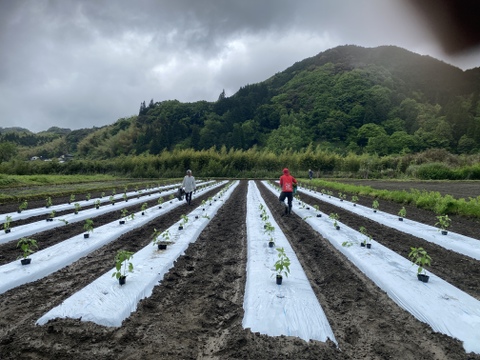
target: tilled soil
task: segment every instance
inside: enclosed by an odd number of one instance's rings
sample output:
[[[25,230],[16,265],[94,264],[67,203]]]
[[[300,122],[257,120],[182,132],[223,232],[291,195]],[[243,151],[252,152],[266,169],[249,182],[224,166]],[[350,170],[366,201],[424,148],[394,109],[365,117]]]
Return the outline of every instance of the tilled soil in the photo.
[[[338,348],[332,342],[304,341],[298,338],[285,336],[275,337],[254,333],[242,327],[246,261],[246,227],[245,222],[247,182],[243,180],[207,227],[154,290],[150,297],[141,301],[136,311],[117,329],[73,319],[55,319],[43,326],[36,326],[35,321],[49,310],[112,268],[114,255],[118,249],[136,251],[148,244],[154,227],[163,231],[179,220],[180,215],[189,211],[187,205],[182,205],[139,229],[125,234],[120,238],[59,271],[35,282],[18,287],[0,295],[0,359],[280,359],[480,359],[480,355],[466,353],[459,341],[435,332],[398,306],[324,239],[295,215],[283,216],[277,197],[257,182],[267,204],[292,245],[329,320],[338,343]],[[341,222],[356,229],[364,225],[376,240],[405,256],[411,246],[423,246],[433,258],[431,271],[480,300],[478,261],[465,257],[376,223],[306,195],[301,195],[310,205],[318,204],[323,213],[339,213]],[[38,236],[51,245],[79,232],[78,225],[71,224]],[[453,221],[451,231],[457,231],[455,221],[461,219],[461,233],[477,234],[478,222],[460,218]],[[408,217],[431,224],[435,214],[408,207]],[[13,261],[18,253],[12,244],[0,245],[1,263]],[[379,209],[397,214],[399,205],[381,201]],[[96,224],[118,220],[118,214],[113,213],[94,220]],[[213,191],[194,199],[194,206],[211,195]],[[0,213],[12,212],[5,206],[0,206]],[[359,200],[369,206],[371,199]]]

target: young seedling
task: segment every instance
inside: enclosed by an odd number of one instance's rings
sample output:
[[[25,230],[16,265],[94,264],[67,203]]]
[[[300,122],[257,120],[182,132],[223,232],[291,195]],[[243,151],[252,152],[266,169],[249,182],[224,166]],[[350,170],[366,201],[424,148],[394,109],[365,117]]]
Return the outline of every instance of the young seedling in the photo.
[[[411,247],[410,250],[411,250],[408,256],[414,265],[418,265],[417,272],[417,276],[419,280],[424,282],[428,282],[429,276],[426,275],[426,267],[431,265],[431,257],[426,253],[428,252],[421,247],[415,248],[417,247]]]
[[[125,224],[126,219],[128,215],[128,210],[126,209],[122,209],[121,212],[121,218],[119,222],[120,225]]]
[[[54,218],[56,213],[55,210],[52,210],[49,216],[46,220],[48,222],[54,221],[53,220]]]
[[[127,192],[125,192],[122,197],[123,197],[124,201],[127,202],[128,202],[128,197],[126,193]]]
[[[354,195],[352,197],[353,206],[356,206],[356,202],[357,203],[359,199],[358,196]]]
[[[28,205],[28,204],[27,200],[25,200],[19,205],[18,212],[19,213],[23,212],[22,211],[27,209]]]
[[[173,199],[175,198],[174,194],[171,194],[169,197],[170,203],[173,203]]]
[[[75,200],[75,196],[76,195],[72,194],[70,196],[69,204],[73,203]]]
[[[133,256],[134,253],[124,250],[119,250],[116,255],[114,259],[115,263],[115,270],[111,277],[116,277],[119,281],[120,285],[125,284],[126,280],[126,271],[133,272],[134,267],[130,260]]]
[[[105,196],[105,192],[101,192],[101,196],[99,197],[103,198]]]
[[[86,195],[86,201],[89,201],[91,199],[91,195],[92,194],[88,193]]]
[[[109,200],[113,206],[115,203],[115,199],[113,195],[112,194],[109,198]]]
[[[37,243],[36,240],[29,238],[22,238],[17,242],[17,247],[21,247],[20,248],[22,252],[22,258],[21,262],[23,266],[24,265],[30,264],[31,260],[27,257],[35,251],[33,249],[39,248]]]
[[[406,216],[406,210],[404,206],[403,206],[398,213],[399,217],[399,221],[403,221],[403,218],[407,217]]]
[[[93,220],[89,219],[87,219],[85,220],[84,229],[86,232],[84,235],[84,238],[88,238],[89,237],[89,233],[91,232],[93,233],[94,226],[92,225],[94,224]]]
[[[6,233],[10,233],[11,231],[11,227],[12,217],[8,215],[7,215],[5,219],[5,221],[3,225],[4,231]]]
[[[157,202],[159,206],[159,209],[163,208],[162,207],[162,205],[164,201],[163,197],[159,197],[158,201]]]
[[[142,215],[145,215],[146,211],[147,207],[148,209],[148,205],[147,203],[143,203],[141,207]]]
[[[169,230],[168,229],[163,232],[158,231],[155,227],[154,229],[153,238],[153,244],[158,246],[158,250],[163,250],[167,248],[168,245],[172,243]]]
[[[95,208],[98,209],[99,209],[99,208],[101,204],[101,202],[98,198],[95,202]]]
[[[114,188],[113,187],[111,195],[116,195],[116,189]]]
[[[443,235],[447,235],[447,228],[450,226],[451,220],[448,216],[449,215],[439,215],[441,216],[437,216],[437,218],[438,222],[434,225],[440,227],[439,232],[440,230]]]
[[[318,205],[314,205],[314,208],[316,212],[316,216],[319,217],[321,217],[322,216],[320,212],[319,211],[319,207]]]
[[[364,226],[361,226],[359,229],[360,233],[364,235],[366,237],[362,243],[361,241],[361,245],[362,247],[367,246],[367,248],[371,248],[371,244],[372,236],[369,234]]]
[[[79,203],[75,203],[74,205],[75,209],[74,213],[77,214],[78,214],[78,213],[81,209],[81,205]]]
[[[291,263],[289,258],[288,257],[285,252],[285,250],[282,246],[282,248],[278,248],[276,249],[278,253],[278,259],[275,263],[276,277],[276,284],[281,285],[284,274],[287,278],[290,272],[290,271],[289,267]]]
[[[379,207],[379,202],[375,199],[372,204],[372,207],[375,213],[376,213]]]
[[[179,226],[179,230],[185,229],[184,228],[188,222],[189,220],[187,215],[182,214],[180,218],[181,218],[181,221]]]
[[[333,224],[336,229],[339,230],[340,228],[340,227],[337,222],[338,219],[339,221],[339,215],[336,213],[330,213],[329,218],[333,220]]]
[[[46,200],[46,208],[50,208],[48,207],[52,206],[52,201],[51,197],[47,197]]]

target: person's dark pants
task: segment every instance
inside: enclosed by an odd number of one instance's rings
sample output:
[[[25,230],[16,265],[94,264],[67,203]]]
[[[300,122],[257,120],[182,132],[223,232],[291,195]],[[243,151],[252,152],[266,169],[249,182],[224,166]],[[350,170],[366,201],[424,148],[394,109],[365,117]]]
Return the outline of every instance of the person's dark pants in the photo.
[[[189,206],[191,202],[192,194],[194,192],[185,192],[185,199],[188,204]]]
[[[291,213],[292,203],[293,197],[293,193],[291,192],[281,192],[279,199],[280,202],[284,203],[285,198],[287,198],[288,208],[288,213]],[[287,209],[285,209],[285,213],[287,213]]]

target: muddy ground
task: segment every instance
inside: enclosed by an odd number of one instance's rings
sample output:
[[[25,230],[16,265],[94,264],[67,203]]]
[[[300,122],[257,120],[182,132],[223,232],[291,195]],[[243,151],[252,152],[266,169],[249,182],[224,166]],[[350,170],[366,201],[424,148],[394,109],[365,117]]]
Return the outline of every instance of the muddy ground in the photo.
[[[176,263],[160,284],[154,288],[152,296],[140,302],[137,310],[117,329],[73,319],[56,319],[43,326],[36,326],[35,321],[50,309],[113,267],[113,256],[119,248],[136,251],[148,244],[154,227],[162,231],[178,221],[181,214],[188,212],[187,205],[183,205],[137,230],[125,234],[120,238],[63,269],[38,281],[18,287],[0,295],[0,359],[294,359],[480,359],[480,354],[466,354],[459,341],[435,332],[398,306],[319,235],[295,215],[282,216],[277,198],[258,183],[264,198],[295,251],[327,316],[339,345],[314,341],[307,342],[293,337],[272,337],[252,332],[242,327],[246,258],[246,234],[245,221],[247,182],[243,180],[197,240]],[[423,246],[433,258],[431,271],[480,300],[480,267],[478,261],[465,257],[345,211],[305,195],[304,200],[326,213],[337,212],[342,223],[357,229],[364,225],[377,240],[405,257],[410,246]],[[33,236],[42,247],[49,246],[83,231],[81,224],[70,224],[64,227]],[[454,217],[451,230],[478,238],[478,220]],[[407,217],[432,225],[436,220],[434,214],[407,206]],[[0,263],[16,260],[18,251],[13,244],[0,245]],[[113,213],[94,219],[95,225],[118,220],[120,214]],[[380,210],[397,213],[399,205],[380,201]],[[16,205],[0,205],[0,214],[16,210]],[[202,199],[212,196],[213,191],[194,199],[194,205],[199,205]],[[360,198],[359,203],[370,206],[373,199]],[[44,200],[30,203],[29,207],[44,206]]]

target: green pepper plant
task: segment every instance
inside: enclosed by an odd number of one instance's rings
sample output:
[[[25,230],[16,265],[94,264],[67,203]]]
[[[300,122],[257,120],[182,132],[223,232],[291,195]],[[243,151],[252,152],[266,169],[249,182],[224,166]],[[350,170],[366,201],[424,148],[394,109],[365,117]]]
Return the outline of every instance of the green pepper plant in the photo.
[[[441,231],[445,236],[447,233],[447,228],[450,226],[451,220],[448,216],[449,215],[439,215],[441,216],[437,216],[437,218],[438,222],[434,225],[440,227],[439,231]]]
[[[281,284],[283,276],[284,274],[287,278],[290,272],[290,268],[291,262],[286,253],[284,248],[282,247],[283,248],[278,248],[276,249],[278,253],[277,256],[278,256],[278,260],[274,264],[276,272],[277,284]]]
[[[134,253],[124,250],[119,250],[115,256],[114,260],[115,262],[115,270],[112,276],[119,280],[119,281],[122,286],[125,282],[126,276],[127,271],[132,273],[134,269],[133,263],[129,261],[133,256]]]

